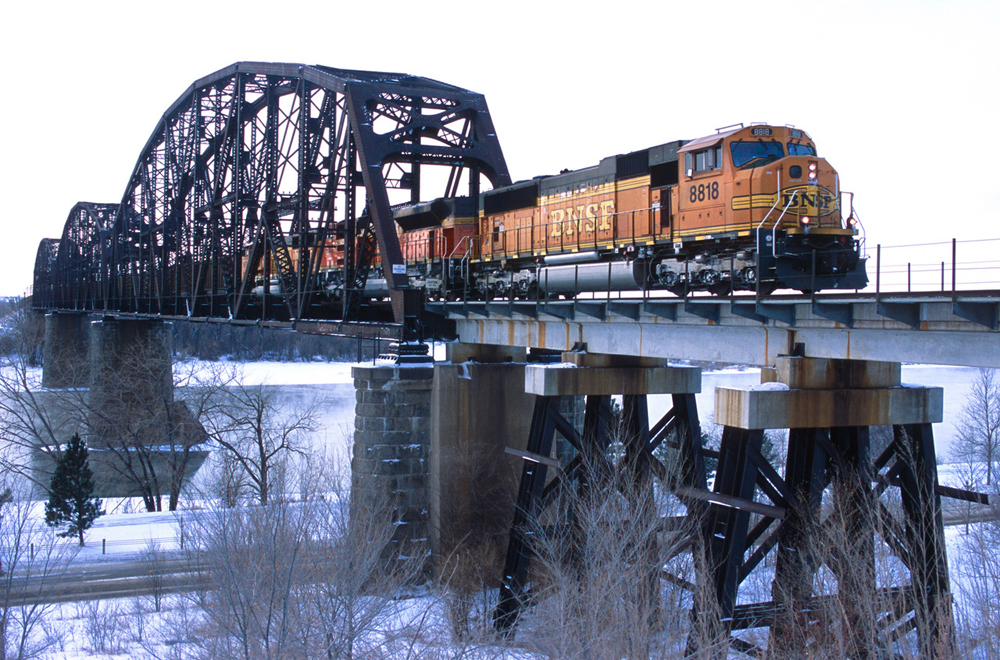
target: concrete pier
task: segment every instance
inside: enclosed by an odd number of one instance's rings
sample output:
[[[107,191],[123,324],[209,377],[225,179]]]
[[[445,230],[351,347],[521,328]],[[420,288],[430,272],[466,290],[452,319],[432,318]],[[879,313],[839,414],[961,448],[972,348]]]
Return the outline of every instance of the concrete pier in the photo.
[[[50,389],[83,388],[90,387],[89,343],[90,337],[90,321],[87,314],[70,312],[52,312],[45,315],[45,328],[43,352],[42,387]]]
[[[507,447],[524,447],[535,397],[524,392],[525,349],[480,352],[472,344],[449,347],[448,362],[436,365],[432,398],[430,452],[431,502],[431,536],[436,572],[446,575],[460,588],[472,588],[477,579],[489,579],[500,572],[516,495],[518,468],[517,460],[505,452]]]
[[[95,319],[83,313],[55,313],[47,314],[43,371],[43,391],[38,394],[53,433],[44,439],[47,449],[36,449],[32,456],[33,470],[39,483],[46,483],[54,467],[55,447],[67,441],[73,433],[80,433],[88,442],[96,496],[103,497],[151,496],[149,487],[167,495],[171,484],[188,481],[206,459],[207,451],[192,449],[206,440],[205,432],[184,405],[174,400],[172,365],[172,332],[170,324],[159,320],[107,317]]]
[[[429,473],[428,454],[430,433],[431,401],[434,368],[429,365],[398,366],[394,365],[377,365],[352,367],[357,399],[352,467],[353,501],[366,501],[379,508],[391,507],[393,519],[399,523],[388,547],[383,550],[386,559],[406,553],[408,544],[426,544],[429,537]]]
[[[159,320],[104,318],[91,322],[88,358],[90,372],[91,408],[102,408],[135,405],[142,401],[173,402],[172,350],[172,333],[170,324]]]

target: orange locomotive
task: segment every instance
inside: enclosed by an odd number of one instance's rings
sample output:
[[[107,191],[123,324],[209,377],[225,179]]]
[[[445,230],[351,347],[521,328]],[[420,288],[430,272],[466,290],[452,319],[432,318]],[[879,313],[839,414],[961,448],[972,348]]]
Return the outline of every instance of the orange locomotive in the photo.
[[[438,200],[397,211],[400,237],[412,286],[424,289],[431,297],[571,295],[589,291],[666,289],[681,295],[700,289],[722,294],[735,290],[816,289],[861,289],[868,283],[854,209],[843,218],[838,174],[826,160],[817,156],[814,143],[804,131],[788,126],[743,125],[692,141],[676,141],[633,153],[605,158],[597,166],[521,182],[481,194],[478,200],[459,198]]]

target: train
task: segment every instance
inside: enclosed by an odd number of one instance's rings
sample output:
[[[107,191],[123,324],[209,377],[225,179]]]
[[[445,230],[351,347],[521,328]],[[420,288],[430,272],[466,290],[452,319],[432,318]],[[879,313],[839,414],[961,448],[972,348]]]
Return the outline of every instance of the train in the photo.
[[[393,211],[410,287],[422,290],[428,300],[544,299],[623,291],[665,291],[681,296],[700,291],[718,295],[751,291],[766,295],[783,288],[809,293],[827,289],[856,290],[867,286],[863,230],[853,206],[853,194],[842,192],[838,172],[819,154],[811,137],[799,127],[740,123],[699,139],[674,141],[630,153],[605,157],[595,166],[522,181],[468,197],[445,198],[400,206]],[[377,258],[364,294],[372,299],[389,294]],[[323,275],[327,294],[339,298],[343,291],[341,272],[332,268]]]

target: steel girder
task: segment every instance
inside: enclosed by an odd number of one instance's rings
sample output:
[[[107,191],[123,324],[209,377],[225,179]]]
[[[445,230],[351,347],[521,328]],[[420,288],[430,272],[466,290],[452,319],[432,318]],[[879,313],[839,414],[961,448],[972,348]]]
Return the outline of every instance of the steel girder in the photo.
[[[58,239],[45,238],[41,240],[37,249],[33,275],[32,296],[33,304],[41,306],[39,302],[45,300],[51,300],[55,298],[55,285],[54,280],[57,270],[56,266],[59,243]]]
[[[79,202],[72,208],[65,223],[61,239],[43,239],[40,243],[36,256],[33,291],[33,299],[36,305],[43,301],[59,301],[59,309],[78,310],[93,309],[89,302],[103,297],[107,281],[107,270],[103,266],[109,247],[109,228],[119,207],[115,204],[106,204]]]
[[[368,263],[357,258],[357,239],[367,226],[373,229],[392,296],[395,322],[402,323],[406,274],[392,213],[392,205],[457,194],[462,183],[477,195],[482,175],[495,187],[511,182],[483,95],[429,79],[394,73],[369,72],[282,63],[238,63],[196,81],[164,114],[140,154],[106,235],[91,246],[57,256],[55,265],[36,266],[36,307],[82,309],[212,318],[290,320],[343,318],[346,298],[360,295],[372,256],[367,249]],[[92,286],[78,287],[70,273],[85,272]]]

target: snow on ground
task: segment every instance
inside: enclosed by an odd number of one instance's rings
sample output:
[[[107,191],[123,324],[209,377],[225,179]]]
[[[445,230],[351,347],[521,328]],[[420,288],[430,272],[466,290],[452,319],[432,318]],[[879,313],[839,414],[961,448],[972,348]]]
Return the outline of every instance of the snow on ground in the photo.
[[[47,660],[72,660],[96,658],[120,659],[138,657],[184,658],[183,629],[188,620],[199,615],[191,602],[182,597],[169,597],[161,613],[152,612],[152,600],[144,598],[62,604],[53,608],[47,619],[47,626],[64,633],[62,641],[41,657]],[[198,503],[184,503],[189,508],[178,512],[145,513],[137,500],[116,500],[104,502],[107,513],[86,534],[87,544],[75,557],[74,562],[110,562],[136,559],[154,542],[160,550],[171,551],[180,549],[186,518],[189,525],[198,512]],[[251,362],[239,364],[247,384],[294,385],[352,384],[351,368],[357,364],[317,362]],[[427,625],[425,637],[440,640],[447,638],[441,606],[434,595],[426,593],[407,600],[399,616],[406,620],[400,627],[413,626],[416,612],[435,611]],[[960,569],[966,550],[964,527],[946,528],[947,550],[953,591],[956,596],[956,611],[961,610],[964,578]],[[940,484],[962,488],[959,465],[939,465]],[[43,518],[42,503],[38,503],[37,517]],[[496,655],[486,650],[481,657]],[[209,369],[213,363],[203,363],[203,368]],[[741,369],[732,369],[725,372],[740,373]],[[455,655],[447,650],[442,655]],[[434,353],[442,352],[439,345]],[[764,594],[768,585],[762,585]]]
[[[198,370],[209,370],[220,365],[233,367],[240,370],[243,376],[243,382],[247,385],[309,385],[332,384],[352,384],[351,368],[360,363],[351,363],[317,361],[303,362],[229,362],[225,361],[213,362],[192,360],[184,362]]]

